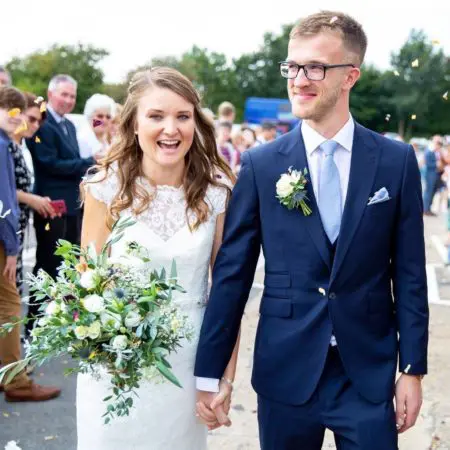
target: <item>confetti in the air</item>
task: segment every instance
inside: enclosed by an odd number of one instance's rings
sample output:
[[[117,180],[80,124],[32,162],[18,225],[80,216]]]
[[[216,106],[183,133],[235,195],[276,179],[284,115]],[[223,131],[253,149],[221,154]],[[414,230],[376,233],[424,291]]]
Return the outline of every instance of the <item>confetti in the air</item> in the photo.
[[[53,436],[52,435],[44,437],[44,440],[47,441],[53,440],[56,439],[56,436]]]
[[[34,102],[35,104],[40,105],[44,100],[45,99],[41,96],[39,96],[39,98],[38,96]]]
[[[41,140],[38,135],[37,137],[36,135],[35,140],[36,143],[41,143]]]
[[[411,117],[412,120],[416,120],[417,117],[416,114],[412,114]]]
[[[46,104],[45,102],[42,102],[40,106],[40,112],[42,113],[46,112],[47,109]]]
[[[4,412],[3,411],[3,415],[5,418],[9,418],[10,416],[8,413]]]
[[[330,23],[331,24],[335,23],[338,19],[338,18],[337,16],[333,16],[330,20],[329,24]]]
[[[442,95],[444,96],[442,96],[444,100],[448,100],[448,91],[447,91]]]
[[[50,229],[50,225],[48,222],[45,226],[45,231],[49,231]]]
[[[412,61],[411,65],[414,69],[415,68],[419,67],[419,59],[414,59],[416,60]]]
[[[103,123],[103,121],[96,119],[94,119],[93,122],[93,126],[94,128],[102,125]]]
[[[440,45],[440,41],[437,39],[433,39],[432,42],[433,45]]]
[[[390,120],[391,116],[390,114],[386,114],[385,120],[388,121]]]
[[[14,109],[10,109],[7,114],[8,114],[9,117],[13,118],[19,116],[21,112],[20,108],[12,108]]]
[[[14,134],[17,135],[27,130],[28,128],[27,122],[24,120],[23,120],[20,126],[15,130]]]
[[[399,77],[400,75],[400,73],[396,70],[395,69],[394,74],[395,76]]]

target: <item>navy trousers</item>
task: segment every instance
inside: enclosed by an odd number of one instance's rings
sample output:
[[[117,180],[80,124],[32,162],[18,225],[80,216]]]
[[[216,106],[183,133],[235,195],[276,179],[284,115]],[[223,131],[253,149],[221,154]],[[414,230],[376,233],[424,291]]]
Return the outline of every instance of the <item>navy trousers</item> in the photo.
[[[326,427],[334,433],[337,450],[398,450],[398,439],[393,401],[375,404],[368,401],[358,394],[346,374],[336,347],[331,347],[329,352],[323,374],[316,390],[311,399],[303,405],[295,406],[278,403],[260,396],[258,398],[258,415],[261,450],[321,450]]]

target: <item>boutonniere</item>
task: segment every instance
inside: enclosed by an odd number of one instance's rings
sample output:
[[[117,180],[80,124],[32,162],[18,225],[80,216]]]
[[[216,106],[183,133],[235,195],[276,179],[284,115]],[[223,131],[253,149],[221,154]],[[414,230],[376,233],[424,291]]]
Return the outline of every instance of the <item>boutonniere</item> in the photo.
[[[286,206],[289,210],[301,208],[302,211],[305,216],[311,215],[312,211],[307,202],[308,200],[306,186],[308,182],[307,176],[308,172],[306,167],[303,172],[295,170],[290,166],[287,173],[282,174],[276,185],[276,189],[277,197],[282,205]]]

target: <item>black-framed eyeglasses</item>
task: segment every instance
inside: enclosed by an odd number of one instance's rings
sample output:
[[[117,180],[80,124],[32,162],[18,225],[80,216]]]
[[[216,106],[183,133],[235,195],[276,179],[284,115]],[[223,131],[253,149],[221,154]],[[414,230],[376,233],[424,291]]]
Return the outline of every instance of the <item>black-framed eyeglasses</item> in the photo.
[[[306,78],[312,81],[321,81],[325,79],[327,69],[346,67],[357,67],[353,64],[317,64],[315,63],[300,65],[290,61],[279,61],[280,68],[280,72],[283,77],[289,79],[295,79],[302,68]]]

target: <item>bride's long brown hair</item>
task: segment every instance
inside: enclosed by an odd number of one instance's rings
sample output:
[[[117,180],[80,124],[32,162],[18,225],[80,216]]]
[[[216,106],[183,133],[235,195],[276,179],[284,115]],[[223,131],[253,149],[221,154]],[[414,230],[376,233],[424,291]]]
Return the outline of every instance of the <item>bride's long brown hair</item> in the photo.
[[[96,168],[108,175],[108,171],[115,170],[118,178],[118,190],[109,207],[107,222],[109,226],[119,217],[120,212],[131,207],[133,214],[137,215],[143,212],[152,200],[152,194],[143,188],[136,180],[143,175],[142,164],[143,154],[135,134],[138,104],[140,99],[149,88],[156,87],[168,89],[182,97],[194,106],[195,133],[192,145],[185,157],[185,169],[183,179],[183,185],[187,204],[186,215],[189,210],[195,213],[197,221],[191,225],[193,229],[208,220],[209,212],[205,199],[206,192],[209,185],[221,186],[229,190],[228,186],[220,181],[220,175],[228,178],[231,182],[235,182],[235,177],[226,163],[219,155],[216,143],[214,124],[202,113],[200,96],[195,89],[189,79],[176,70],[166,67],[157,67],[134,74],[129,86],[127,98],[120,119],[118,139],[108,154]]]

